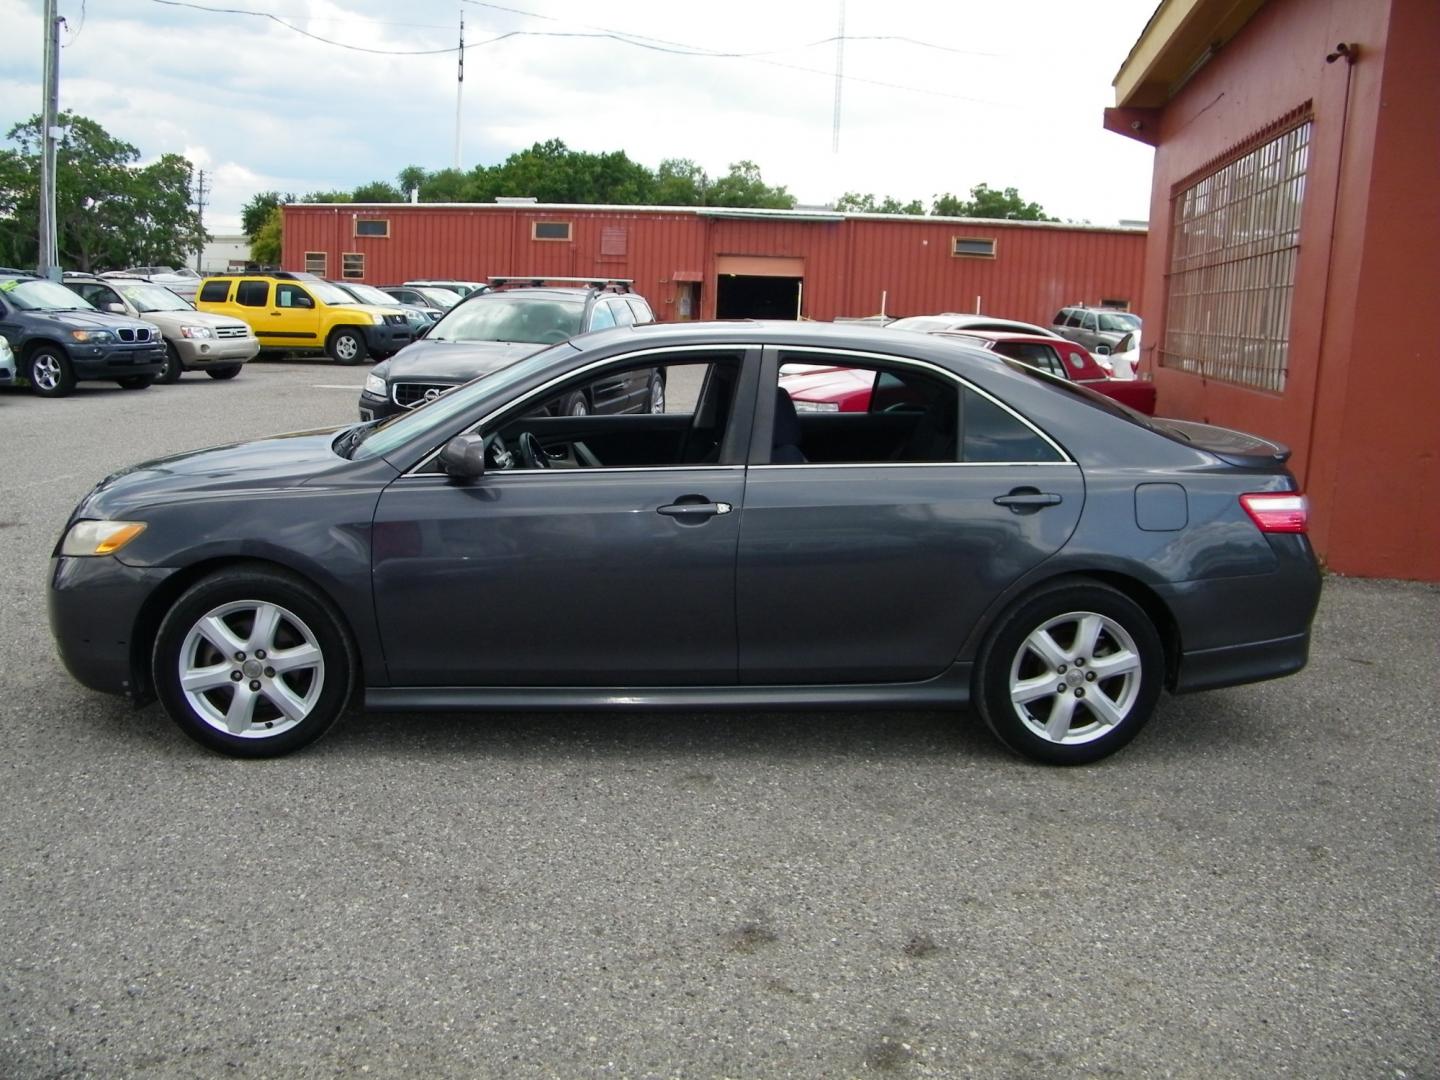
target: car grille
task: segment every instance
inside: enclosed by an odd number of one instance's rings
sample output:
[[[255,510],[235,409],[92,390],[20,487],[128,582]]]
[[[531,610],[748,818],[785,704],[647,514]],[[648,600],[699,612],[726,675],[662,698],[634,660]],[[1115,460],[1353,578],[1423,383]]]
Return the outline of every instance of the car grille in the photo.
[[[396,383],[392,388],[392,400],[398,405],[408,408],[412,408],[425,402],[427,393],[433,390],[442,394],[454,387],[450,384],[418,383]]]
[[[215,337],[225,339],[238,339],[247,337],[250,329],[246,326],[219,326],[215,328]]]
[[[384,317],[387,324],[394,325],[407,325],[407,319],[405,315],[401,314],[386,314]]]
[[[119,328],[117,332],[120,341],[125,342],[147,342],[151,340],[151,335],[149,329],[143,328]]]

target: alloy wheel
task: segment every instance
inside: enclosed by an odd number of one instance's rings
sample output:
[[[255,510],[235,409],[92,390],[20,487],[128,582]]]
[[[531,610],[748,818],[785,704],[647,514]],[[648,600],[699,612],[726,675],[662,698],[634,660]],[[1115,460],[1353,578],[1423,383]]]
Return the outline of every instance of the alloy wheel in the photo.
[[[1124,722],[1140,697],[1143,660],[1134,639],[1116,620],[1094,612],[1076,611],[1047,620],[1024,639],[1012,661],[1009,674],[1010,701],[1020,722],[1034,735],[1052,744],[1075,745],[1098,740]]]

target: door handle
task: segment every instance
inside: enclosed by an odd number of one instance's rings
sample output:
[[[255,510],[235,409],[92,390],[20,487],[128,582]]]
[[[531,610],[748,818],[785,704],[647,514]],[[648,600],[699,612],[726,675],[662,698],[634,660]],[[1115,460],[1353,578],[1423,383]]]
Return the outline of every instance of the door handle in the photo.
[[[1017,489],[1005,495],[998,496],[993,499],[994,504],[1010,508],[1013,513],[1033,512],[1042,508],[1061,504],[1063,500],[1059,494],[1040,492],[1034,489]]]
[[[731,513],[734,506],[726,502],[694,501],[678,501],[657,508],[657,512],[666,516],[684,518],[711,517]]]

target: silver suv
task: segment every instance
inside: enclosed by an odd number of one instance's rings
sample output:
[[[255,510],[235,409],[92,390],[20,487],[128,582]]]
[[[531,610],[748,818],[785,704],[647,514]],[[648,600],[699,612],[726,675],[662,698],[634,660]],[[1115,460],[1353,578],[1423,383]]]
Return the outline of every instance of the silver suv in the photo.
[[[1063,308],[1054,316],[1052,328],[1055,333],[1084,347],[1091,352],[1103,356],[1108,355],[1125,335],[1134,333],[1138,344],[1142,323],[1141,317],[1122,310],[1078,305]]]

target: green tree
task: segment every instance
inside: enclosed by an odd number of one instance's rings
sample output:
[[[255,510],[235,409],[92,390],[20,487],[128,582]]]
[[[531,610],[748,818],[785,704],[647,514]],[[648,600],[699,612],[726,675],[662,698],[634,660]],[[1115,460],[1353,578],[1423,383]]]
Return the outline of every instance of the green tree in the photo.
[[[932,213],[937,216],[948,216],[1016,220],[1049,221],[1059,220],[1048,215],[1038,203],[1025,201],[1014,187],[998,190],[990,188],[987,184],[981,183],[971,188],[969,200],[963,200],[952,194],[937,195],[932,204]]]
[[[350,195],[349,201],[360,203],[370,203],[403,202],[404,198],[401,193],[395,186],[383,181],[374,181],[356,187]]]
[[[881,200],[877,200],[873,194],[864,194],[853,192],[847,192],[836,202],[836,209],[843,212],[856,212],[913,215],[924,215],[924,205],[917,199],[904,204],[890,195]]]
[[[423,167],[412,165],[404,168],[398,173],[396,178],[398,187],[403,197],[408,200],[411,192],[419,189],[424,185],[427,174]]]
[[[278,266],[281,260],[283,233],[283,207],[277,206],[271,209],[264,223],[251,238],[251,260],[263,266]]]
[[[662,160],[656,172],[653,193],[654,204],[665,206],[692,206],[705,205],[711,181],[703,168],[691,159],[673,158]]]
[[[322,190],[305,193],[298,201],[304,203],[348,203],[353,201],[351,192],[338,190]]]
[[[710,187],[707,200],[710,205],[730,207],[785,209],[793,208],[797,200],[783,187],[770,187],[764,183],[759,166],[752,161],[743,160],[731,164],[727,175],[715,181]]]
[[[268,219],[272,210],[288,202],[296,202],[296,196],[292,193],[283,194],[277,191],[271,190],[258,193],[245,203],[242,209],[242,231],[253,242],[256,235]]]
[[[139,149],[110,135],[96,121],[65,111],[56,122],[62,131],[57,153],[56,182],[56,219],[58,247],[62,264],[84,271],[126,266],[138,262],[180,263],[207,238],[190,198],[193,168],[186,159],[170,153],[144,168],[138,165]],[[38,204],[41,117],[36,116],[11,128],[6,135],[15,148],[0,150],[0,252],[7,262],[35,264],[38,254]]]

